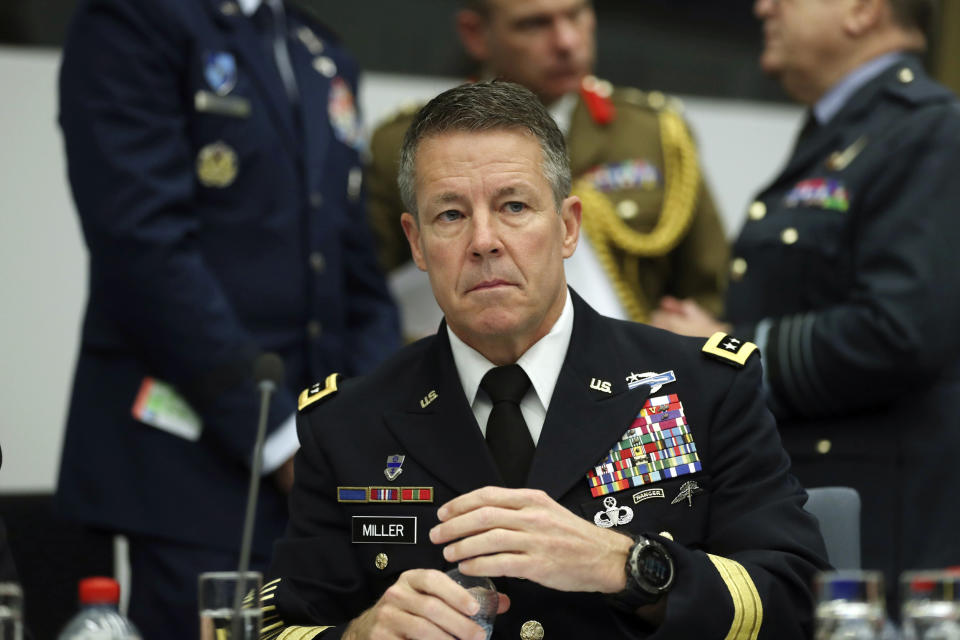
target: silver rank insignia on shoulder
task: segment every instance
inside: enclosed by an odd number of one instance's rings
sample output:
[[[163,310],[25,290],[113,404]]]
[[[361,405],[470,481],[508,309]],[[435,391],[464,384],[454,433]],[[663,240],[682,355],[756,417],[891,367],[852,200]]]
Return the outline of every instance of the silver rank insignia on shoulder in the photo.
[[[604,510],[597,512],[594,516],[594,521],[597,526],[604,528],[608,528],[629,523],[633,518],[634,514],[632,509],[627,506],[617,506],[616,500],[613,496],[608,496],[603,500]]]
[[[396,454],[387,456],[387,467],[384,469],[384,473],[388,481],[393,481],[403,472],[402,465],[406,455]]]
[[[637,373],[631,372],[631,375],[626,377],[626,381],[630,390],[640,386],[646,385],[650,387],[650,393],[652,394],[657,392],[665,385],[676,381],[676,377],[673,370],[661,373],[651,372]]]
[[[683,483],[678,494],[671,502],[671,504],[676,504],[684,500],[688,502],[688,507],[692,507],[692,500],[693,496],[704,492],[699,486],[696,481],[688,481]]]

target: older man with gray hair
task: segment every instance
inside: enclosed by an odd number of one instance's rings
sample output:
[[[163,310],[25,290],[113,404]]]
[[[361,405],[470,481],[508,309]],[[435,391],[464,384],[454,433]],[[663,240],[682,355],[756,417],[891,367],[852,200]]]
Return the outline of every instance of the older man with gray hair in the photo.
[[[660,327],[703,337],[723,328],[755,341],[763,354],[769,405],[776,415],[796,475],[807,486],[845,485],[858,489],[862,499],[862,554],[864,567],[885,570],[891,600],[899,574],[905,570],[960,565],[960,548],[956,541],[960,518],[952,491],[960,482],[956,453],[960,450],[960,331],[960,273],[956,258],[960,235],[960,100],[926,74],[917,55],[924,50],[936,3],[932,0],[757,0],[754,11],[763,23],[765,43],[759,64],[797,101],[809,107],[808,119],[781,174],[757,194],[736,244],[726,305],[728,325],[718,324],[690,301],[667,301],[652,320]]]
[[[264,588],[264,639],[489,638],[691,638],[809,638],[812,606],[809,584],[814,572],[827,566],[817,524],[802,508],[807,496],[793,476],[760,392],[760,365],[753,345],[720,334],[707,341],[679,337],[647,326],[601,317],[567,287],[562,263],[577,249],[581,202],[570,194],[570,174],[561,133],[537,97],[519,85],[497,82],[461,86],[439,95],[418,113],[404,140],[399,182],[409,211],[401,218],[415,262],[426,271],[445,318],[437,334],[408,346],[369,377],[343,382],[335,373],[302,394],[291,526],[276,548],[271,577]],[[491,632],[470,619],[479,609],[471,594],[443,573],[455,566],[465,575],[490,577],[498,584],[498,616]]]

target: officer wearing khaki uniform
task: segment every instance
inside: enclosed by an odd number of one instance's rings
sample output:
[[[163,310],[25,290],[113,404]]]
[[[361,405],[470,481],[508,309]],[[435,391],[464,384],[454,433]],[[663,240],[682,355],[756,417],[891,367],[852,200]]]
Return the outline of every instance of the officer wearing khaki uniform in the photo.
[[[708,309],[720,312],[729,252],[716,208],[701,175],[696,148],[681,116],[679,102],[659,93],[617,88],[588,74],[593,66],[595,18],[591,4],[583,0],[526,0],[518,2],[488,0],[472,3],[458,15],[458,30],[467,52],[481,63],[484,76],[510,79],[531,88],[548,107],[566,136],[575,183],[574,192],[584,200],[585,247],[566,266],[571,284],[584,292],[589,302],[605,315],[643,321],[664,295],[693,299]],[[414,110],[405,109],[375,130],[371,141],[372,161],[368,169],[369,215],[377,236],[381,263],[386,270],[393,270],[411,258],[398,218],[403,209],[396,183],[397,152]]]

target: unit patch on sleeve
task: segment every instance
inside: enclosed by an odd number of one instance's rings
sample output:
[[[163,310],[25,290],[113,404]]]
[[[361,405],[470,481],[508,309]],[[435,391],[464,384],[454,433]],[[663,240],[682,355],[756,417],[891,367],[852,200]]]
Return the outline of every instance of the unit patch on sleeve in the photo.
[[[748,359],[757,349],[756,344],[735,338],[723,332],[715,332],[707,341],[702,348],[702,352],[707,356],[739,368],[744,367]]]

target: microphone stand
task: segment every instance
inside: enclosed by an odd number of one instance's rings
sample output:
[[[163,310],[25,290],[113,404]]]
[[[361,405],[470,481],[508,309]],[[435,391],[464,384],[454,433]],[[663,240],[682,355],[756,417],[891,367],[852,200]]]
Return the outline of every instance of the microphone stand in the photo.
[[[234,613],[231,625],[231,640],[241,640],[241,614],[243,595],[245,589],[246,573],[248,569],[251,552],[255,513],[262,466],[262,451],[265,438],[270,398],[277,386],[272,379],[262,379],[257,383],[261,393],[260,412],[254,450],[241,546],[238,570],[238,578],[234,600]]]

